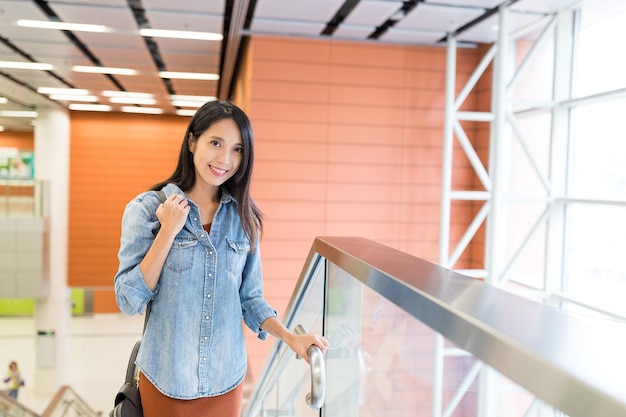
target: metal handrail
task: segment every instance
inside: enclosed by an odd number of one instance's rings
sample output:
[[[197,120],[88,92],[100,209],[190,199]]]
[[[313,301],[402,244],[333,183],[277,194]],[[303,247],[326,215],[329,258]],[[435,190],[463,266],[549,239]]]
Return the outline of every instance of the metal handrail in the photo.
[[[323,406],[325,398],[326,386],[326,370],[324,356],[322,351],[317,345],[311,345],[308,350],[309,362],[311,369],[311,391],[306,395],[305,399],[307,404],[311,409],[318,410]],[[298,324],[293,331],[297,334],[303,334],[308,333],[302,324]]]

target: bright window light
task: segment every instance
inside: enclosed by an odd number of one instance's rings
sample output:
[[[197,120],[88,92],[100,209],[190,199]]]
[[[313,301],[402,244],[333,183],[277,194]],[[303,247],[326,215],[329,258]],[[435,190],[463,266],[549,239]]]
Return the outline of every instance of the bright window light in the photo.
[[[44,21],[30,20],[21,19],[16,22],[18,26],[35,28],[46,29],[52,29],[74,31],[99,32],[108,32],[111,30],[104,25],[84,24],[72,23],[48,21]]]
[[[204,80],[219,80],[219,75],[211,73],[204,73],[182,72],[162,71],[158,73],[161,78],[172,79],[183,79]]]
[[[72,71],[86,73],[108,74],[117,75],[135,75],[139,72],[135,70],[127,68],[102,67],[94,66],[77,66],[72,66]]]
[[[140,29],[139,32],[140,35],[148,37],[154,37],[175,38],[179,39],[200,40],[220,41],[223,40],[223,35],[218,33],[206,32],[182,31],[172,30],[150,29]]]

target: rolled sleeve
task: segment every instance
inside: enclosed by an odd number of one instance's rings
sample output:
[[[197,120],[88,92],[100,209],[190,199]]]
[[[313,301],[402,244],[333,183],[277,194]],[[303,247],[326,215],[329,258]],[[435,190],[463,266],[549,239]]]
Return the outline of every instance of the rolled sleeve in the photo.
[[[242,307],[244,321],[249,328],[262,340],[267,339],[268,333],[260,328],[261,324],[270,317],[277,317],[277,313],[266,301],[263,297],[263,280],[260,254],[259,243],[258,241],[254,248],[248,255],[243,273],[242,284],[240,290],[240,296]]]
[[[148,303],[158,291],[158,285],[155,291],[151,291],[146,284],[139,265],[154,241],[155,234],[158,229],[158,220],[144,206],[139,197],[126,206],[122,220],[122,227],[119,253],[118,251],[119,268],[114,279],[114,286],[117,304],[121,311],[129,315],[138,313],[143,314]]]

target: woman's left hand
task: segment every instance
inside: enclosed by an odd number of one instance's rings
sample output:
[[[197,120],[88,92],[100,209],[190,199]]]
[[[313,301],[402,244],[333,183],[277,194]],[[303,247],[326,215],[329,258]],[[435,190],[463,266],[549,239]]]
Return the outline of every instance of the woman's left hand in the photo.
[[[309,356],[308,351],[311,346],[316,346],[320,348],[323,354],[329,346],[328,340],[323,336],[313,333],[306,333],[304,334],[292,334],[290,338],[286,342],[295,353],[309,362]]]

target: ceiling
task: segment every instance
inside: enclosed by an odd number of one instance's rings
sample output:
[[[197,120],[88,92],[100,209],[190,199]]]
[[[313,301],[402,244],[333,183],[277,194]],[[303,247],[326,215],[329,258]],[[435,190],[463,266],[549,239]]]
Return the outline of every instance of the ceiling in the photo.
[[[191,113],[199,105],[187,102],[197,95],[202,103],[209,97],[229,98],[240,49],[249,35],[262,34],[400,44],[440,45],[448,32],[458,32],[458,41],[470,43],[492,43],[496,38],[497,8],[503,0],[179,0],[0,0],[0,125],[6,130],[27,131],[33,129],[35,114],[12,117],[10,111],[35,111],[38,106],[59,105],[72,108],[88,99],[94,104],[110,106],[110,111],[155,111],[174,114],[181,109]],[[513,29],[524,27],[555,11],[579,2],[575,0],[507,0],[513,10],[511,21]],[[141,35],[138,30],[147,28],[222,34],[223,40],[195,40]],[[106,32],[85,31],[81,28],[66,30],[26,27],[19,20],[104,25]],[[89,98],[54,97],[42,91],[41,87],[80,90]],[[220,75],[213,80],[180,79],[178,75],[159,75],[161,71]],[[48,70],[5,68],[15,62],[49,64]],[[78,72],[76,66],[111,72],[115,69],[135,70],[135,75]],[[118,102],[137,99],[130,97],[114,98],[119,92],[144,94],[147,104]],[[592,0],[597,3],[623,5],[624,0]]]

